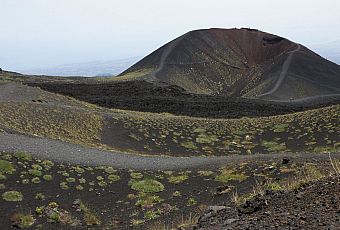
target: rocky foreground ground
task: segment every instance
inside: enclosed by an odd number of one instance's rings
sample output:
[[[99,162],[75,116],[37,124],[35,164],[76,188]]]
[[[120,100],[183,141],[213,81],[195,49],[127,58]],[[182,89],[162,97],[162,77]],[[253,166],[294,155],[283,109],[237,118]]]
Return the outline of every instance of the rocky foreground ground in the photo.
[[[200,218],[199,222],[195,228],[197,230],[206,230],[221,229],[225,230],[234,229],[340,229],[340,181],[339,177],[332,177],[310,184],[306,185],[295,191],[286,192],[280,191],[268,191],[262,196],[258,196],[242,205],[237,207],[227,207],[223,206],[217,207],[213,207],[204,215]]]

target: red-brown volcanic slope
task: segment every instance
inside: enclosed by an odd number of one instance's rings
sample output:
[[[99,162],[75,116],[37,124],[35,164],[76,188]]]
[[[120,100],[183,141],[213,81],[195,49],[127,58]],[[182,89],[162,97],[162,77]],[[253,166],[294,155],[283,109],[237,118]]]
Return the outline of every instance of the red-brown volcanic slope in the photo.
[[[278,36],[252,29],[210,29],[192,31],[164,45],[124,72],[120,76],[145,69],[154,69],[153,73],[140,77],[150,81],[165,82],[183,87],[188,92],[218,95],[252,97],[260,97],[264,99],[273,99],[284,100],[340,93],[340,67],[324,59],[305,47]]]

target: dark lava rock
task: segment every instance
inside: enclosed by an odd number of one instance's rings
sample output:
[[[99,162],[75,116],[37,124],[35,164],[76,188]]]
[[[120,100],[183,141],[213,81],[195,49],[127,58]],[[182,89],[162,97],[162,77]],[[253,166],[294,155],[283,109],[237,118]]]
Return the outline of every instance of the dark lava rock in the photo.
[[[282,160],[282,164],[287,164],[291,161],[287,158],[283,158]]]
[[[221,229],[225,230],[252,229],[332,229],[340,229],[340,178],[336,177],[331,177],[301,187],[298,191],[292,192],[266,192],[262,197],[258,196],[239,207],[234,206],[230,208],[220,210],[215,213],[211,212],[206,218],[200,218],[198,223],[195,229],[204,230]]]

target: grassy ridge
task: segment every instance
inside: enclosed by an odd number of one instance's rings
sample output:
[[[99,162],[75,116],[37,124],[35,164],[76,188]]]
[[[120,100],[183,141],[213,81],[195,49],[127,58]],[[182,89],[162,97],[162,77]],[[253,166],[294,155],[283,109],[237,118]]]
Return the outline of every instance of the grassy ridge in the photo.
[[[88,106],[80,108],[71,106],[62,106],[33,103],[10,103],[2,102],[0,106],[0,123],[2,129],[8,129],[27,134],[31,134],[91,146],[104,146],[119,150],[147,154],[165,154],[178,156],[207,155],[250,154],[261,153],[290,152],[306,151],[319,152],[337,151],[340,147],[339,133],[340,105],[333,106],[291,114],[269,117],[230,119],[212,119],[196,118],[166,114],[145,113],[119,110],[112,110]]]
[[[4,127],[21,133],[30,134],[56,139],[60,139],[74,143],[90,145],[91,146],[99,144],[101,139],[101,132],[104,120],[102,116],[92,112],[82,109],[71,107],[50,106],[31,103],[0,103],[0,122]]]

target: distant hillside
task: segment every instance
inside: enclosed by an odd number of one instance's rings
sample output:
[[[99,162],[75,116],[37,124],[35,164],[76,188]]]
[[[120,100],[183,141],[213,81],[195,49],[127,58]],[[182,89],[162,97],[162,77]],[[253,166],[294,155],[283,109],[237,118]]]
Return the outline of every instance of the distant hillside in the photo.
[[[315,53],[305,47],[278,36],[252,29],[208,29],[192,31],[168,43],[155,51],[128,69],[120,75],[121,79],[142,79],[153,82],[165,82],[172,85],[177,85],[193,93],[242,97],[255,97],[273,100],[289,100],[322,95],[340,94],[340,67]]]
[[[117,60],[105,61],[97,61],[81,63],[67,64],[53,67],[49,67],[36,69],[22,70],[21,72],[25,74],[38,75],[62,76],[108,76],[117,75],[132,65],[140,59],[140,57],[134,57],[130,58]]]

